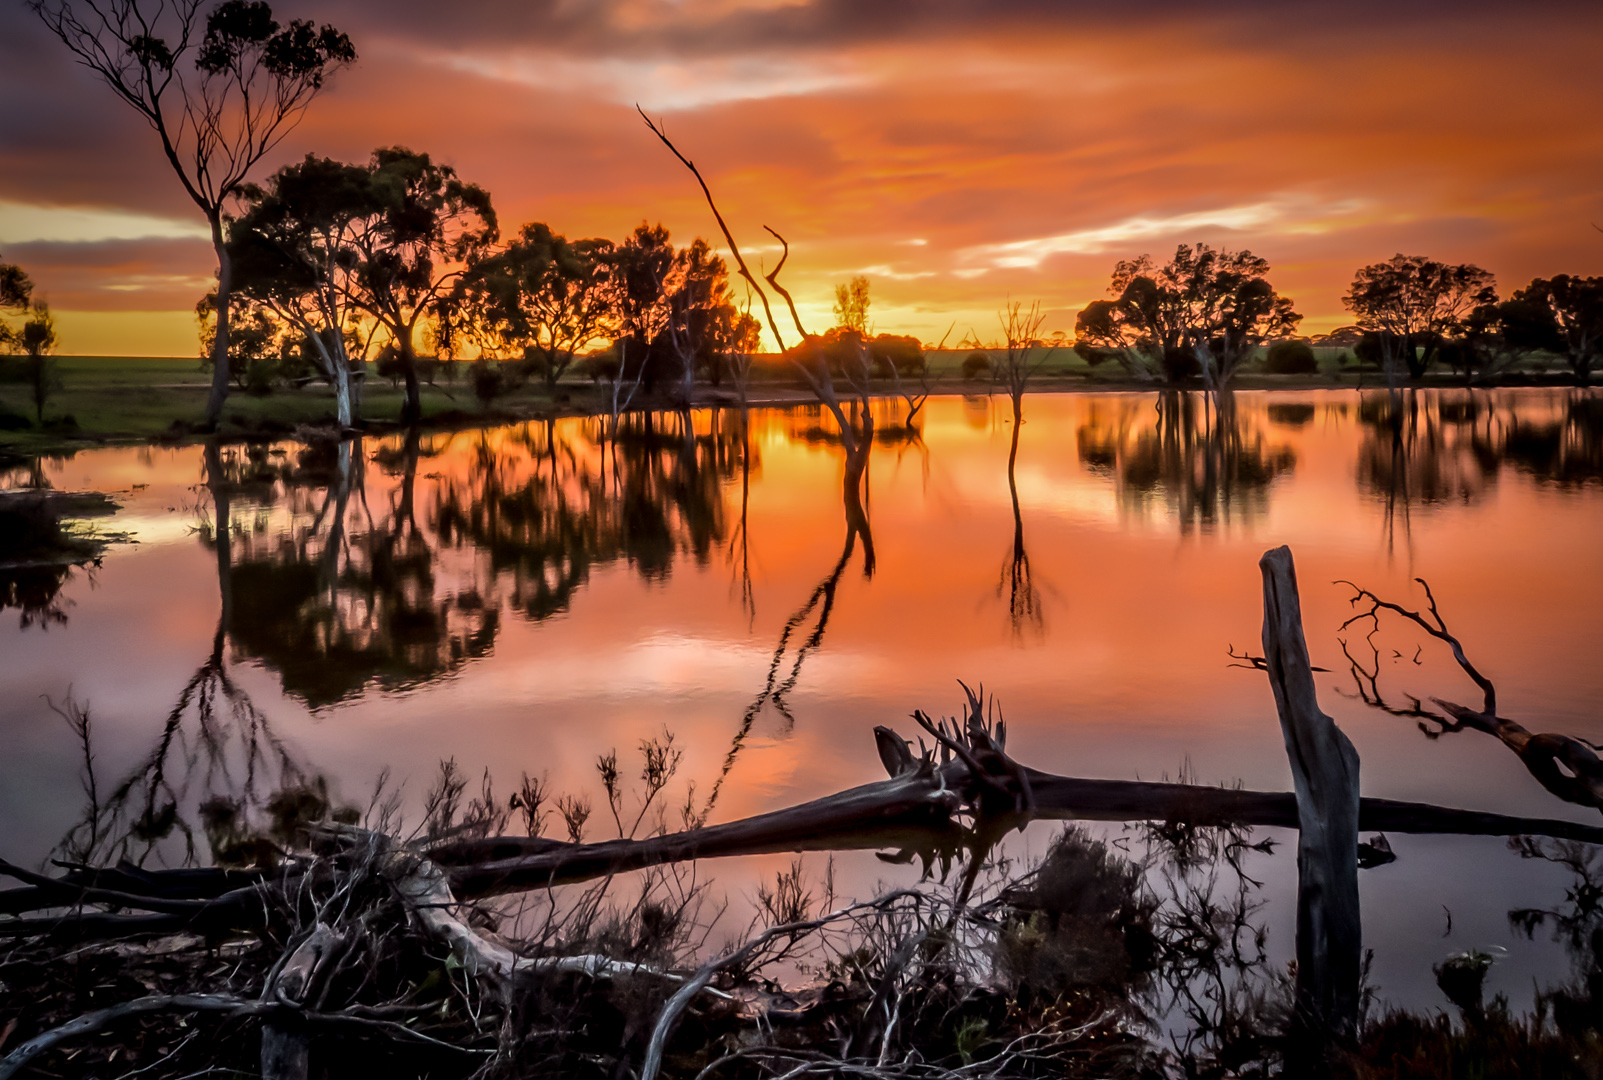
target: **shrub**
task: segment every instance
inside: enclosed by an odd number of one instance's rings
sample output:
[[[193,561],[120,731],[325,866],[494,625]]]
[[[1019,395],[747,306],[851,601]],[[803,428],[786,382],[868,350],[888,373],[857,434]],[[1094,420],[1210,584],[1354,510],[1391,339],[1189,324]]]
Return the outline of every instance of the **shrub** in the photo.
[[[989,372],[991,367],[990,357],[985,351],[976,349],[972,351],[963,359],[961,368],[963,379],[968,380],[974,380]]]
[[[1269,347],[1265,367],[1268,372],[1276,374],[1317,374],[1319,369],[1317,359],[1312,348],[1307,342],[1299,340],[1284,340],[1275,342]]]
[[[504,394],[508,388],[506,376],[500,363],[482,358],[474,362],[470,370],[470,380],[473,392],[483,408],[487,407],[496,398]]]
[[[1085,361],[1088,366],[1094,367],[1114,357],[1114,351],[1096,346],[1087,341],[1077,341],[1072,347],[1075,354]]]
[[[892,366],[900,376],[916,376],[924,370],[926,362],[922,347],[917,337],[881,334],[874,337],[869,343],[869,349],[874,365],[875,374],[884,377],[889,377]]]

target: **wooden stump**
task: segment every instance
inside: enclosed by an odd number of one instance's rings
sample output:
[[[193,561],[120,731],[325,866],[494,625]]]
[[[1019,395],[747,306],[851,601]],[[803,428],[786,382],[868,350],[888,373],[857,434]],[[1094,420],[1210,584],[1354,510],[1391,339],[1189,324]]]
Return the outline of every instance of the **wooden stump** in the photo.
[[[1359,758],[1351,742],[1319,708],[1301,620],[1300,603],[1291,551],[1283,546],[1267,552],[1260,561],[1264,591],[1263,650],[1293,776],[1298,821],[1297,1012],[1288,1048],[1287,1075],[1319,1073],[1333,1046],[1351,1041],[1356,1033],[1361,962],[1361,928],[1357,874],[1359,815]]]

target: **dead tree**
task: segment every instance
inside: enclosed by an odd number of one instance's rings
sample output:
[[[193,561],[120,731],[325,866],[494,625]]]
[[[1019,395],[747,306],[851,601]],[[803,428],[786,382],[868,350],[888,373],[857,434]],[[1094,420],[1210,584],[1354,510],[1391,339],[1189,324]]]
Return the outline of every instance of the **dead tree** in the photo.
[[[1294,565],[1289,548],[1283,546],[1266,553],[1260,563],[1264,585],[1264,662],[1274,695],[1293,776],[1298,818],[1297,1009],[1291,1045],[1308,1054],[1303,1067],[1318,1070],[1331,1042],[1348,1043],[1356,1037],[1361,969],[1361,926],[1357,877],[1357,850],[1360,821],[1359,758],[1350,741],[1319,708],[1305,642]]]
[[[1381,613],[1389,611],[1425,631],[1431,637],[1448,645],[1457,664],[1483,694],[1479,710],[1434,697],[1430,699],[1446,716],[1425,708],[1420,699],[1409,696],[1411,705],[1404,709],[1387,705],[1378,690],[1378,649],[1373,670],[1365,669],[1343,639],[1342,646],[1351,665],[1360,696],[1368,705],[1399,715],[1417,718],[1422,731],[1432,738],[1471,729],[1493,735],[1516,754],[1526,769],[1546,790],[1567,802],[1603,810],[1603,760],[1589,743],[1558,733],[1533,733],[1517,722],[1499,715],[1495,684],[1469,660],[1461,642],[1448,628],[1427,581],[1416,578],[1426,595],[1427,611],[1408,610],[1348,581],[1338,582],[1354,589],[1350,604],[1363,609],[1341,624],[1340,631],[1367,621],[1372,626],[1366,638],[1373,649]]]
[[[650,130],[695,177],[736,263],[740,275],[759,297],[768,326],[781,352],[786,352],[785,338],[763,285],[764,281],[784,301],[804,349],[801,355],[793,358],[793,365],[837,423],[846,456],[844,487],[849,492],[858,491],[873,441],[874,423],[868,404],[868,357],[860,347],[857,368],[847,374],[853,390],[850,408],[839,392],[816,336],[804,328],[791,294],[778,280],[789,255],[788,242],[777,230],[765,225],[764,229],[781,244],[781,256],[774,268],[759,279],[750,269],[699,170],[667,136],[661,127],[642,111],[638,110]]]

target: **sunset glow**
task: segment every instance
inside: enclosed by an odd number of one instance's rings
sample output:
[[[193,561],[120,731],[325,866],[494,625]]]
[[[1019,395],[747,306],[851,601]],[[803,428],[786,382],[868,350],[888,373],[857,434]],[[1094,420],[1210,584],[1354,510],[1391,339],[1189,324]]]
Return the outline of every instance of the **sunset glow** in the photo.
[[[786,279],[814,328],[827,326],[833,284],[860,273],[872,280],[874,329],[935,339],[995,336],[995,311],[1006,298],[1041,298],[1050,330],[1072,331],[1074,311],[1103,294],[1113,261],[1195,240],[1251,249],[1271,260],[1276,288],[1295,299],[1309,333],[1350,322],[1339,301],[1355,267],[1402,251],[1486,266],[1505,294],[1538,274],[1603,272],[1602,130],[1595,120],[1603,86],[1594,55],[1603,17],[1593,5],[1264,8],[1246,5],[1144,10],[1139,24],[1110,10],[1043,4],[660,3],[385,5],[344,2],[282,12],[331,21],[350,34],[360,54],[274,154],[274,166],[312,152],[359,161],[380,144],[426,150],[492,191],[504,233],[536,219],[571,237],[620,236],[643,220],[663,222],[679,240],[717,232],[692,180],[640,123],[635,104],[650,112],[706,174],[747,253],[773,264],[763,225],[776,227],[793,245]],[[58,315],[64,352],[188,355],[196,350],[192,309],[215,267],[202,225],[141,121],[78,67],[20,3],[0,14],[0,254],[26,268]]]

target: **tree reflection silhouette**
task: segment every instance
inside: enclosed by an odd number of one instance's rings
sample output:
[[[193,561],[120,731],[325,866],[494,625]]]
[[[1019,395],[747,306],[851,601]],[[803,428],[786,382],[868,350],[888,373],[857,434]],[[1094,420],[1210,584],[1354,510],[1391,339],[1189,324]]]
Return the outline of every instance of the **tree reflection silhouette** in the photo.
[[[796,722],[787,698],[798,684],[805,663],[809,656],[822,646],[834,608],[838,587],[861,541],[863,551],[862,562],[864,578],[871,578],[877,565],[871,526],[863,493],[872,439],[866,439],[847,449],[843,470],[842,500],[846,531],[841,553],[827,573],[784,624],[769,663],[763,687],[743,713],[718,774],[697,819],[706,822],[759,716],[772,705],[787,732]]]
[[[1122,501],[1138,508],[1159,497],[1185,533],[1235,521],[1251,521],[1267,513],[1269,488],[1275,479],[1294,470],[1297,455],[1289,446],[1269,443],[1251,415],[1239,408],[1232,391],[1217,394],[1217,406],[1205,395],[1167,389],[1156,394],[1154,422],[1142,423],[1139,404],[1121,402],[1110,410],[1099,403],[1090,407],[1091,418],[1078,429],[1077,437],[1081,461],[1088,470],[1113,476]]]
[[[1021,403],[1016,397],[1007,472],[1014,527],[1010,558],[1005,562],[998,584],[998,593],[1006,592],[1008,600],[1009,621],[1015,641],[1022,641],[1027,631],[1038,633],[1044,629],[1044,615],[1040,591],[1033,577],[1024,538],[1024,529],[1016,478],[1016,463],[1023,420]]]
[[[1565,488],[1603,481],[1603,398],[1587,391],[1570,391],[1556,408],[1550,400],[1474,391],[1409,390],[1363,397],[1357,415],[1364,434],[1358,450],[1357,477],[1361,488],[1382,501],[1385,539],[1391,551],[1400,531],[1405,544],[1410,540],[1414,509],[1478,502],[1494,488],[1505,463],[1542,482]]]

